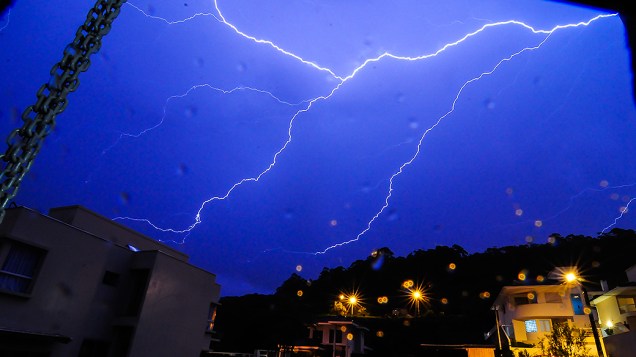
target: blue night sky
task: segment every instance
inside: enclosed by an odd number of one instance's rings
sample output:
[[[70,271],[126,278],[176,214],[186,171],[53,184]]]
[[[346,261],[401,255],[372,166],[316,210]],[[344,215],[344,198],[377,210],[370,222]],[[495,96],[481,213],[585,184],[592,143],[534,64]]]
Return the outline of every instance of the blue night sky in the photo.
[[[167,1],[130,0],[123,8],[88,71],[80,76],[81,83],[42,150],[14,202],[45,212],[52,207],[80,204],[188,253],[193,263],[217,274],[225,295],[271,292],[298,268],[302,276],[314,279],[324,266],[346,265],[368,256],[373,249],[386,246],[399,255],[440,245],[459,244],[472,253],[496,246],[546,242],[551,233],[595,235],[610,227],[635,228],[636,218],[630,209],[620,214],[636,195],[636,120],[624,28],[618,16],[548,1],[423,1],[319,0],[229,1]],[[0,125],[4,136],[21,124],[20,113],[35,101],[35,94],[85,18],[91,3],[53,0],[45,2],[20,1],[0,19]]]

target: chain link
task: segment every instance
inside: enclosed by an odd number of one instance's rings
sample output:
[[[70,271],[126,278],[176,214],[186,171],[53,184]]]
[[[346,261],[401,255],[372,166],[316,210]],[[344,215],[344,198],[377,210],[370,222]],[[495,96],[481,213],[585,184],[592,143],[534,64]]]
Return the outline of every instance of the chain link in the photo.
[[[7,141],[8,148],[4,154],[0,156],[4,166],[0,176],[0,223],[4,217],[6,205],[16,196],[19,186],[25,175],[29,170],[35,157],[40,150],[44,139],[54,128],[56,115],[64,111],[68,104],[66,95],[76,90],[79,84],[79,73],[86,71],[90,64],[90,56],[100,50],[102,37],[110,31],[112,23],[118,15],[123,4],[127,0],[98,0],[88,14],[85,23],[78,28],[75,38],[64,50],[62,60],[51,68],[49,82],[43,85],[37,92],[37,100],[35,104],[26,108],[22,115],[23,126],[12,131],[9,135]]]

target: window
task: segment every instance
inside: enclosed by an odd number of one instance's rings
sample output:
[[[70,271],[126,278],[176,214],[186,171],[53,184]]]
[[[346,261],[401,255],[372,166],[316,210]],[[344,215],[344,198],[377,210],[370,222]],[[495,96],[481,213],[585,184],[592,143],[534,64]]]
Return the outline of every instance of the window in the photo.
[[[0,241],[0,290],[21,294],[28,294],[32,291],[35,279],[45,254],[44,250],[22,243],[12,240],[6,239]]]
[[[206,328],[207,333],[208,332],[212,332],[214,327],[216,315],[217,313],[217,304],[215,303],[211,303],[210,306],[208,316],[208,320]]]
[[[633,297],[618,297],[617,300],[619,307],[620,312],[621,314],[629,312],[633,312],[636,311],[636,307],[635,302]]]
[[[528,320],[524,321],[526,333],[535,332],[541,332],[545,333],[551,331],[551,321],[548,319],[543,319],[539,320]]]
[[[544,320],[537,320],[537,322],[538,328],[540,332],[551,332],[551,321],[547,319],[542,319]]]
[[[339,330],[329,330],[329,343],[342,343],[343,341],[343,336],[342,331],[338,329]],[[335,336],[335,341],[334,339]]]
[[[529,292],[529,293],[521,295],[517,295],[513,297],[514,302],[515,306],[529,304],[536,304],[537,302],[537,294],[534,292]]]

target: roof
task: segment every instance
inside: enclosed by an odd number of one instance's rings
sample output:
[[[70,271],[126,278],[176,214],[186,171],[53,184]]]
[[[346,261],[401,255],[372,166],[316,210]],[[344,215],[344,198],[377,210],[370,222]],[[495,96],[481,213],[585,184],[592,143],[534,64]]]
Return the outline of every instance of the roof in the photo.
[[[591,301],[591,305],[595,305],[604,301],[609,298],[614,296],[627,295],[636,295],[636,286],[630,285],[632,286],[623,286],[617,287],[609,291],[602,294],[602,295],[595,298]]]

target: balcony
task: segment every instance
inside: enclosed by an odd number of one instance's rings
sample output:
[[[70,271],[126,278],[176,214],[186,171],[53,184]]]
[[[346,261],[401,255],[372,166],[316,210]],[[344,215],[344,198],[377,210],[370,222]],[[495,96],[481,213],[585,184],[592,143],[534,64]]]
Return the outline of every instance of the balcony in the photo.
[[[552,317],[569,317],[573,316],[573,311],[568,305],[561,303],[540,303],[538,304],[529,304],[517,305],[514,310],[511,311],[507,314],[513,315],[515,319],[524,320],[539,317],[551,316]]]

